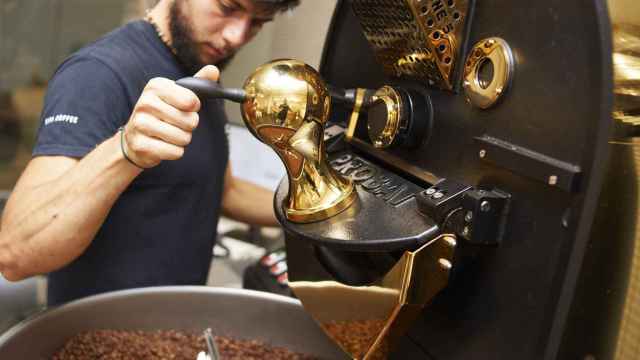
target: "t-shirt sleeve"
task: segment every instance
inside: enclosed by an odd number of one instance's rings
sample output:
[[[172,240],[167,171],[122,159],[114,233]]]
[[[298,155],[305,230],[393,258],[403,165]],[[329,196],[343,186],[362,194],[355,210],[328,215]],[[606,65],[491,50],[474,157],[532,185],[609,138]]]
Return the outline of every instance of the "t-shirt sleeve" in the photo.
[[[85,57],[81,58],[71,58],[61,65],[49,84],[35,144],[32,156],[63,156],[82,158],[98,145],[113,135],[129,118],[132,106],[129,102],[122,82],[113,70],[95,58]]]

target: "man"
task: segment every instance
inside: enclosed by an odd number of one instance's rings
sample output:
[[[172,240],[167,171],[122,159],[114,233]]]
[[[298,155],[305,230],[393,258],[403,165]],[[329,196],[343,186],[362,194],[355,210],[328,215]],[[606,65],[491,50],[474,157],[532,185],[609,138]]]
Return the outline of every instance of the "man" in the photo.
[[[299,0],[162,0],[149,13],[145,21],[132,22],[73,55],[60,66],[49,85],[34,155],[15,187],[4,213],[0,235],[0,272],[9,280],[16,281],[38,274],[49,274],[48,302],[53,305],[93,294],[120,289],[160,285],[205,284],[220,211],[235,219],[261,225],[275,225],[271,192],[234,178],[227,163],[228,149],[224,128],[226,121],[221,101],[200,101],[194,93],[175,84],[173,80],[193,75],[217,81],[219,73],[216,67],[203,64],[221,64],[257,33],[263,24],[272,20],[276,13],[296,6]]]

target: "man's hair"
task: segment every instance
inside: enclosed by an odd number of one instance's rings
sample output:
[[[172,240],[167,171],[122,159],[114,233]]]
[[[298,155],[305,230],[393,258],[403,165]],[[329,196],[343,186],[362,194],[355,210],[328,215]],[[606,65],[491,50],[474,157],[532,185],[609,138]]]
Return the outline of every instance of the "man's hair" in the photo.
[[[252,0],[256,3],[262,4],[275,9],[277,13],[278,12],[284,12],[288,10],[292,9],[296,7],[300,4],[300,0]]]

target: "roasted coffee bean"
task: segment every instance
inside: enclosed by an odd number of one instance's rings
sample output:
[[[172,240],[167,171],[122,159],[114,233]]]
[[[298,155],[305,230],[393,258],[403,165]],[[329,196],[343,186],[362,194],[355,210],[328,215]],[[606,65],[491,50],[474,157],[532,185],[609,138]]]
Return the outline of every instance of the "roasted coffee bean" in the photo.
[[[50,360],[130,360],[195,360],[199,352],[206,351],[206,344],[201,334],[188,333],[174,330],[149,332],[137,331],[98,330],[79,334],[71,338]],[[271,347],[264,343],[256,340],[242,340],[221,336],[215,336],[222,360],[256,360],[260,359],[289,360],[313,360],[315,357],[293,352],[287,349],[279,347]]]
[[[384,320],[352,320],[350,321],[334,321],[321,324],[325,331],[332,339],[355,358],[363,358],[366,354],[368,359],[375,360],[384,360],[389,351],[389,344],[385,335],[373,350],[372,348],[377,338],[381,334],[386,323]]]

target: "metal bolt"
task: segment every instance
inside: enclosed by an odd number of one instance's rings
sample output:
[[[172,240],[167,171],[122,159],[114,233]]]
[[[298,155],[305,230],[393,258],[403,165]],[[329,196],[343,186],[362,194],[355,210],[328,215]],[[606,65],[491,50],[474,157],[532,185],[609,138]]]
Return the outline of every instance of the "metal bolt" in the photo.
[[[484,212],[489,212],[487,211],[491,210],[491,206],[490,202],[486,201],[483,201],[480,206],[481,211]]]
[[[486,150],[480,150],[479,155],[480,158],[485,158],[486,156]]]
[[[472,222],[473,218],[473,213],[472,211],[468,211],[465,216],[464,220],[468,223]]]
[[[440,258],[438,261],[439,265],[444,269],[446,270],[450,270],[452,267],[452,265],[450,261],[446,259]]]
[[[567,208],[564,212],[561,219],[561,223],[563,228],[568,229],[570,225],[571,209],[569,208]]]
[[[436,190],[435,188],[428,188],[430,189],[426,190],[426,194],[428,195],[432,195],[435,194]]]
[[[468,237],[470,233],[470,228],[467,226],[466,225],[463,229],[462,234],[463,237],[468,238]]]
[[[444,240],[450,247],[454,247],[458,244],[457,243],[455,238],[451,236],[446,236],[445,238],[444,236]]]
[[[444,197],[444,194],[442,192],[438,192],[434,194],[433,197],[435,199],[442,199],[440,198]]]
[[[557,186],[558,178],[558,177],[554,175],[553,175],[549,177],[548,181],[549,185],[555,186],[556,184]]]

